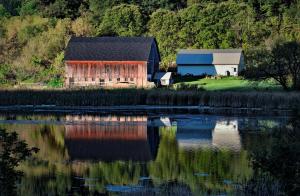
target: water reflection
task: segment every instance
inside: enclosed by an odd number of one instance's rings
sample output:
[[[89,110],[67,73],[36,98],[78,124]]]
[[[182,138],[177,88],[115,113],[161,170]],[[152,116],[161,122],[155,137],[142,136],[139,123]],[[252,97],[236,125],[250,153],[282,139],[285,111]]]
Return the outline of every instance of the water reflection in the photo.
[[[39,150],[35,148],[30,149],[25,142],[19,139],[16,132],[8,132],[4,129],[0,129],[0,191],[0,195],[16,195],[16,185],[22,176],[23,175],[22,171],[17,170],[17,166],[23,161],[32,155],[33,152],[37,152]]]
[[[229,119],[220,119],[218,120],[214,119],[204,118],[197,121],[193,121],[189,122],[185,121],[179,121],[177,125],[177,139],[180,147],[187,149],[196,148],[215,148],[233,150],[238,152],[241,148],[241,141],[238,129],[238,121]]]
[[[270,118],[230,117],[199,115],[181,115],[159,116],[144,115],[136,116],[117,116],[105,115],[101,116],[85,115],[69,115],[65,116],[26,116],[0,117],[0,126],[9,130],[18,132],[21,138],[25,140],[29,146],[35,146],[40,148],[40,152],[34,156],[34,159],[23,163],[19,168],[25,172],[19,187],[19,195],[41,195],[46,192],[51,195],[74,194],[83,195],[105,193],[116,190],[120,192],[136,187],[143,193],[150,191],[161,194],[179,192],[179,195],[200,194],[233,194],[239,187],[255,177],[257,171],[252,166],[252,158],[259,160],[258,152],[262,152],[262,149],[269,149],[272,144],[272,130],[281,126],[285,126],[288,120],[284,118]],[[144,186],[141,182],[141,177],[153,180],[153,186]]]
[[[158,145],[159,143],[159,135],[157,127],[148,126],[147,121],[147,117],[102,117],[104,118],[97,117],[67,116],[67,121],[78,122],[86,122],[82,124],[71,124],[65,125],[65,143],[69,155],[72,160],[90,160],[113,161],[121,160],[126,161],[132,160],[133,161],[146,162],[155,159]],[[97,124],[98,121],[102,124]]]

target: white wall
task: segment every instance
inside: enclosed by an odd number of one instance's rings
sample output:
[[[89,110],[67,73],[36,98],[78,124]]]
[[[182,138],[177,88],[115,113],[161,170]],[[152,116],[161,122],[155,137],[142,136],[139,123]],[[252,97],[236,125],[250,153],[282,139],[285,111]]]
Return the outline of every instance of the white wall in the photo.
[[[231,76],[238,76],[239,69],[239,65],[215,65],[217,71],[217,75],[221,75],[225,76],[227,75],[227,71],[229,71]],[[236,71],[233,70],[236,69]]]
[[[239,134],[238,127],[238,121],[236,120],[232,120],[226,121],[220,120],[222,121],[217,121],[215,128],[213,131],[213,137],[212,141],[213,145],[217,147],[217,148],[226,149],[230,149],[236,151],[240,151],[241,147],[241,138]]]
[[[197,76],[197,75],[201,75],[205,74],[210,75],[222,75],[226,76],[227,75],[227,71],[229,71],[231,76],[237,76],[239,71],[239,65],[223,65],[201,66],[184,66],[178,65],[178,74],[182,75],[186,75],[189,74]],[[234,72],[234,68],[236,68],[236,72]]]

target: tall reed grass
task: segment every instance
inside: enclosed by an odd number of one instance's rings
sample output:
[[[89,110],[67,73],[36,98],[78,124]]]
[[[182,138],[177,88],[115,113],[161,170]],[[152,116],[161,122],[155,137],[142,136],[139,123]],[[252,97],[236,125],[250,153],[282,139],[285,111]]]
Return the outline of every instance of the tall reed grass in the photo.
[[[156,89],[147,90],[141,89],[120,89],[116,90],[0,90],[0,106],[27,105],[45,105],[68,106],[106,106],[129,105],[157,105],[180,106],[189,106],[193,105],[217,107],[248,108],[286,109],[300,109],[300,93],[296,92],[214,92],[191,90],[184,90]]]

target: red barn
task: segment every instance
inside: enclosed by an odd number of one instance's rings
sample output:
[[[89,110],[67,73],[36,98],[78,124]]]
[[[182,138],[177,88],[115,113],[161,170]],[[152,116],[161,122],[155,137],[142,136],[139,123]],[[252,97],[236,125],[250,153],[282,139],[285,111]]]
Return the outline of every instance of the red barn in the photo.
[[[83,86],[123,87],[147,87],[149,81],[152,81],[154,75],[159,69],[160,56],[156,40],[155,38],[147,37],[72,37],[67,46],[65,57],[66,68],[65,83],[66,87]]]

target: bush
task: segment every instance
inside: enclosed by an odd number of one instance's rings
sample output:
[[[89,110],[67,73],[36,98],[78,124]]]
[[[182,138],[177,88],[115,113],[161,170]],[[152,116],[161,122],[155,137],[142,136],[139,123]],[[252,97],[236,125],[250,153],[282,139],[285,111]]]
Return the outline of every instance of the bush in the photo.
[[[172,87],[176,90],[194,90],[201,91],[205,91],[205,90],[201,85],[197,84],[192,84],[178,83],[180,84],[176,84]]]
[[[14,84],[16,81],[16,74],[14,70],[11,65],[5,64],[0,64],[0,85],[10,84]]]

